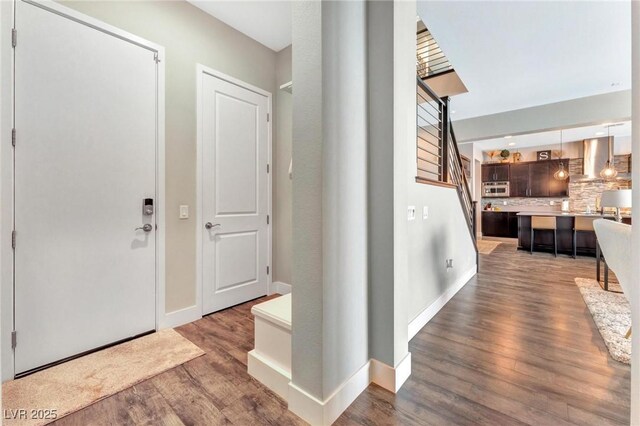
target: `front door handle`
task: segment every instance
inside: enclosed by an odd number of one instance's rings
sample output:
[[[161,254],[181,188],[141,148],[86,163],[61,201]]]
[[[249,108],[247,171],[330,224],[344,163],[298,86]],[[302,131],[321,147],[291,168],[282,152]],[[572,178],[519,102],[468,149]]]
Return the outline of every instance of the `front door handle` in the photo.
[[[221,226],[221,224],[212,224],[211,222],[207,222],[205,225],[205,227],[208,231],[209,230],[215,227]]]
[[[142,230],[145,232],[151,232],[153,228],[154,227],[150,224],[145,224],[141,227],[135,228],[136,232],[138,230]]]

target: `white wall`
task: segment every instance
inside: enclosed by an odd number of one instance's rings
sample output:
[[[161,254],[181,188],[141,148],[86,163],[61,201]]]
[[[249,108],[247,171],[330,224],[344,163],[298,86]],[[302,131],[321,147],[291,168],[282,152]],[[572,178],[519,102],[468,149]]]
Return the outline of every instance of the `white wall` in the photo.
[[[292,385],[322,402],[368,361],[367,338],[367,274],[366,151],[365,4],[361,2],[296,2],[293,6],[293,159],[294,167],[293,202]]]
[[[467,119],[454,121],[454,126],[458,143],[462,142],[502,137],[508,135],[530,133],[563,128],[568,128],[596,124],[608,121],[612,122],[629,120],[631,112],[631,92],[627,90],[565,101]]]
[[[196,296],[195,234],[197,226],[203,226],[195,223],[196,171],[196,64],[200,63],[268,91],[276,95],[276,53],[185,1],[61,1],[64,5],[165,47],[166,59],[166,219],[166,311],[170,312],[194,305]],[[179,220],[179,205],[191,205],[191,219]],[[278,137],[276,128],[273,139],[276,153]]]
[[[409,239],[408,243],[409,259],[409,282],[408,317],[409,323],[444,293],[455,285],[475,267],[476,256],[471,237],[466,224],[456,190],[437,186],[415,183],[410,186],[409,203],[416,206],[417,214],[416,220],[409,223]],[[422,206],[427,206],[429,210],[429,219],[422,220]],[[453,269],[446,269],[446,259],[453,259]]]
[[[292,182],[289,177],[288,170],[291,158],[292,142],[292,94],[278,88],[275,95],[275,116],[276,138],[273,149],[273,246],[273,281],[291,284],[292,232],[291,214],[292,202]],[[292,80],[292,47],[290,46],[277,53],[276,58],[276,70],[277,87]]]
[[[407,307],[408,255],[407,251],[408,237],[407,219],[408,181],[415,178],[408,169],[406,159],[409,151],[415,154],[416,128],[415,98],[416,86],[415,63],[415,1],[373,1],[368,3],[368,27],[376,30],[368,33],[369,113],[369,251],[370,255],[369,268],[369,348],[371,357],[393,368],[397,367],[408,353]]]

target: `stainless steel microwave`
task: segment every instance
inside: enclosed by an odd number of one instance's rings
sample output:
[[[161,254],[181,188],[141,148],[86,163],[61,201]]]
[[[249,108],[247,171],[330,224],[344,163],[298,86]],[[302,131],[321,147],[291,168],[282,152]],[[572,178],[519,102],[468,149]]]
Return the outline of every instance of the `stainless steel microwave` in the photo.
[[[482,184],[482,197],[486,198],[495,197],[509,197],[509,181],[503,182],[486,182]]]

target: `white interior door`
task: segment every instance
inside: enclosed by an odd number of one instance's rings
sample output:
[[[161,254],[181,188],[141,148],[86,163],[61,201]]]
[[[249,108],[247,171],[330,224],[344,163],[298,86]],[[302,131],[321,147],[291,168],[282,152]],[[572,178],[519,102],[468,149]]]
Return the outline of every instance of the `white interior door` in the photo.
[[[201,73],[201,102],[202,186],[202,250],[203,312],[210,313],[267,294],[268,239],[268,177],[267,173],[268,153],[268,97],[206,73]]]
[[[15,153],[15,327],[17,334],[15,357],[15,374],[155,329],[155,215],[143,215],[144,198],[156,199],[156,63],[152,51],[40,7],[17,1],[16,26],[19,40],[15,50],[15,119],[17,134]],[[149,223],[148,231],[137,229]]]

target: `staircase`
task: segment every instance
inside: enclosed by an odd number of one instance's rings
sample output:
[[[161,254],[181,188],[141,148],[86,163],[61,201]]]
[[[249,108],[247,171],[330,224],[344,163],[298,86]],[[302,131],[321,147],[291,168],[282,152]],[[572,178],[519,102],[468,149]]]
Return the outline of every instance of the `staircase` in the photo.
[[[439,98],[418,75],[417,80],[417,127],[418,135],[417,142],[418,182],[452,187],[457,190],[465,220],[478,257],[476,238],[477,224],[476,216],[477,202],[473,200],[470,189],[468,180],[464,172],[461,158],[450,118],[449,97]]]

